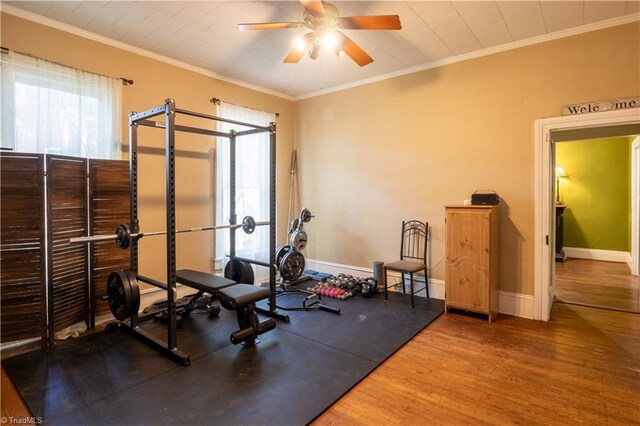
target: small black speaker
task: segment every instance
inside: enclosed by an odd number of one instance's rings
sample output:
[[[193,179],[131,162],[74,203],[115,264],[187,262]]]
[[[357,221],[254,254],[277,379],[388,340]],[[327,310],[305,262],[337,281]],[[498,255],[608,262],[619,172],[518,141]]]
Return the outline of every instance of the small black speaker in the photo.
[[[492,191],[477,191],[472,194],[471,199],[471,205],[498,205],[500,201],[500,197],[496,192]]]

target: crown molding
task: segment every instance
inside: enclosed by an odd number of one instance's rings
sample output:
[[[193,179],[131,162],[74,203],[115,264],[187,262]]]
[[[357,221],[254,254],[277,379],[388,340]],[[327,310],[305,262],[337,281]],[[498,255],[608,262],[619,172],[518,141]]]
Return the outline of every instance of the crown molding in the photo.
[[[49,27],[73,34],[78,36],[136,54],[181,68],[190,71],[226,82],[249,89],[271,95],[291,101],[296,100],[292,96],[257,85],[234,79],[222,76],[214,72],[144,49],[116,40],[67,24],[52,19],[47,17],[6,4],[0,3],[0,12],[5,13]]]
[[[523,47],[555,40],[607,28],[626,24],[640,20],[640,13],[636,13],[628,15],[564,30],[548,34],[538,36],[472,52],[404,69],[362,80],[334,87],[313,92],[295,97],[296,101],[302,100],[357,87],[382,81],[414,73],[476,58],[478,58]]]

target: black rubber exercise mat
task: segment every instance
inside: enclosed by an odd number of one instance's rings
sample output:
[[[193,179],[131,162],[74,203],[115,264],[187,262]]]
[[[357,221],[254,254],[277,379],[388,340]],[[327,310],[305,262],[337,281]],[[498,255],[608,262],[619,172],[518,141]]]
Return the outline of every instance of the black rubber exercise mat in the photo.
[[[291,317],[291,323],[279,325],[281,330],[287,331],[352,354],[381,363],[390,356],[434,319],[443,312],[443,301],[435,299],[415,298],[416,308],[412,310],[408,296],[390,292],[388,302],[384,302],[384,295],[378,295],[370,299],[360,297],[344,300],[323,297],[322,302],[331,307],[340,309],[339,320],[336,315],[323,310],[313,311],[284,311]],[[293,292],[279,295],[277,302],[278,306],[294,308],[302,306],[300,300],[307,295]]]
[[[51,351],[37,351],[4,360],[3,365],[35,417],[40,415],[47,424],[75,425],[244,424],[303,425],[313,420],[393,353],[443,312],[443,300],[417,298],[417,309],[411,309],[408,297],[394,294],[388,303],[379,297],[370,299],[356,298],[346,301],[325,298],[325,303],[342,309],[341,315],[320,311],[308,312],[290,311],[291,323],[278,323],[276,330],[260,336],[260,343],[252,348],[230,345],[229,334],[237,328],[235,313],[223,310],[219,318],[210,319],[204,314],[193,313],[178,334],[178,347],[191,355],[191,367],[181,367],[123,332],[99,333],[60,343]],[[297,307],[303,296],[293,294],[279,297],[279,304]],[[166,332],[163,324],[146,323],[145,328],[161,337]]]

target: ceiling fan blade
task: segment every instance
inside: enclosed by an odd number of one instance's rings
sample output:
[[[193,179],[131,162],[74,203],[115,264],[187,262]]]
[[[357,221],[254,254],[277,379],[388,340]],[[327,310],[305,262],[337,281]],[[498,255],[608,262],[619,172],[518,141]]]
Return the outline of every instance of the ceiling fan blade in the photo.
[[[300,50],[296,48],[294,48],[287,56],[284,60],[283,62],[286,63],[298,63],[305,54],[308,49]]]
[[[379,15],[375,16],[362,16],[342,17],[338,18],[338,24],[339,28],[344,29],[367,30],[399,30],[402,28],[400,20],[398,15]]]
[[[317,16],[323,16],[325,13],[324,7],[321,0],[300,0],[304,8],[308,11]]]
[[[238,24],[238,30],[242,31],[249,30],[273,30],[293,28],[299,28],[304,26],[304,23],[300,22],[271,22],[267,23],[244,23]]]
[[[373,62],[373,58],[372,58],[361,48],[354,42],[343,33],[339,31],[335,31],[335,34],[338,40],[336,50],[342,51],[346,54],[355,62],[362,67],[368,64]]]

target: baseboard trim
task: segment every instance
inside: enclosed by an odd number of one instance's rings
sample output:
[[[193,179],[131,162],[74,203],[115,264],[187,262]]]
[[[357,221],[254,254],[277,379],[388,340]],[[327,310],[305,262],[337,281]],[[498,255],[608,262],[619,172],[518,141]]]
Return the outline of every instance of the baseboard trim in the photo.
[[[369,277],[373,275],[373,269],[359,266],[341,264],[311,259],[306,259],[306,269],[318,270],[319,272],[330,273],[336,275],[340,273],[349,274],[358,277]],[[430,278],[429,281],[429,294],[431,298],[444,299],[444,281]],[[414,286],[417,288],[423,287],[425,282],[424,275],[421,274],[414,276]],[[401,275],[395,272],[391,272],[387,275],[390,279],[394,279],[397,284],[401,281]],[[415,294],[421,297],[426,297],[426,290],[421,290]],[[409,282],[405,279],[405,289],[409,290]],[[399,286],[391,291],[402,291]]]
[[[515,316],[530,319],[534,318],[534,295],[529,295],[504,291],[499,291],[499,312],[501,313]]]
[[[534,305],[534,296],[518,293],[499,291],[499,312],[505,314],[531,319],[533,319]],[[340,273],[350,274],[359,277],[365,277],[373,275],[372,268],[341,264],[311,259],[306,259],[306,268],[336,275]],[[445,291],[445,282],[442,280],[429,278],[429,294],[431,298],[444,299]],[[419,286],[424,286],[424,276],[419,275],[414,278],[414,285]],[[400,273],[389,273],[388,276],[399,283],[401,279]],[[421,297],[427,297],[424,290],[415,294]],[[407,281],[404,286],[408,286]]]
[[[595,249],[568,247],[564,247],[563,249],[567,257],[583,259],[597,260],[606,261],[627,263],[627,264],[631,265],[631,255],[629,252],[608,250]]]
[[[336,274],[343,273],[349,273],[354,276],[363,277],[370,276],[372,273],[372,268],[361,267],[357,266],[329,262],[306,258],[305,261],[305,269],[310,269],[314,270],[322,268],[327,269],[319,272],[321,272]]]
[[[150,287],[140,291],[140,308],[139,312],[142,312],[143,309],[151,305],[155,302],[159,300],[166,300],[167,296],[166,290],[154,287]],[[197,293],[197,290],[190,287],[179,284],[176,284],[177,296],[178,299],[187,295]]]

